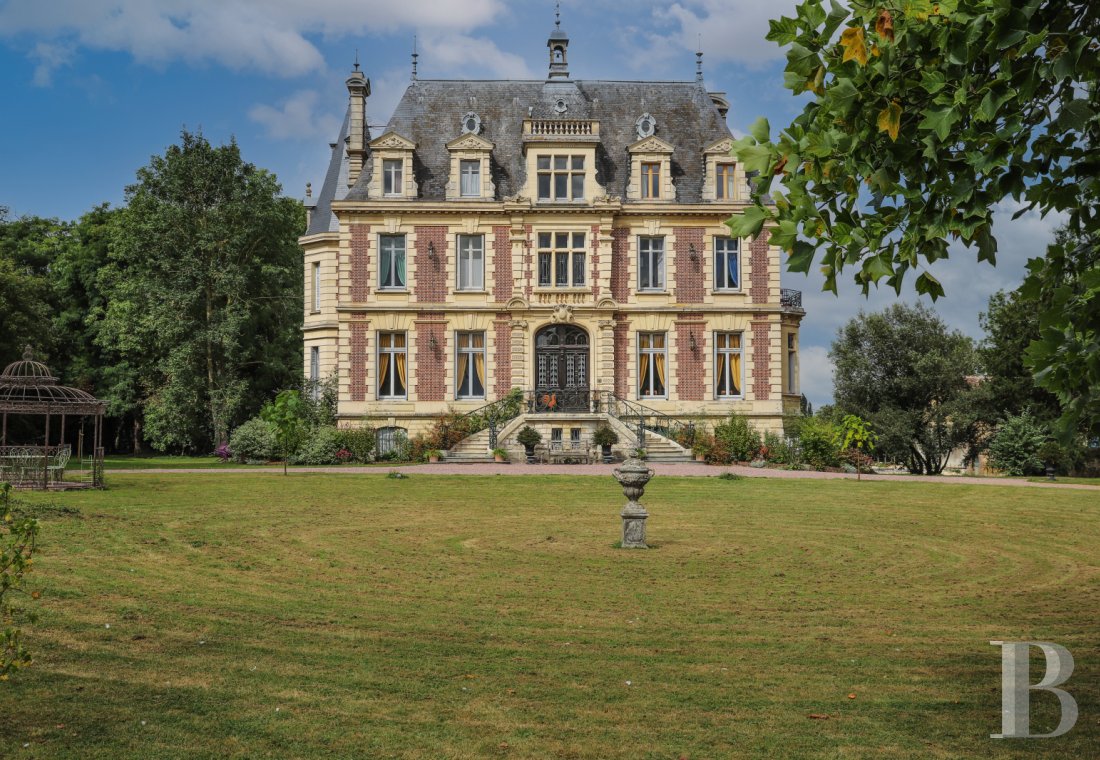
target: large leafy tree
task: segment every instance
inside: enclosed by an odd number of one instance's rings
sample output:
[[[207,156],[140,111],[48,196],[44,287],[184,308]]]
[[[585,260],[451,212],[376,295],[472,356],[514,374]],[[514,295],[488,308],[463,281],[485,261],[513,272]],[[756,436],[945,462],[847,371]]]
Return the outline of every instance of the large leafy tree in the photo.
[[[68,225],[55,219],[32,217],[9,218],[7,209],[0,206],[0,327],[0,367],[21,357],[25,345],[31,345],[41,358],[50,358],[55,340],[50,326],[53,303],[50,282],[50,267],[61,249],[69,244],[70,234]]]
[[[960,332],[950,330],[928,307],[897,304],[873,314],[861,313],[841,327],[829,353],[834,363],[834,399],[838,413],[856,415],[870,422],[878,436],[877,451],[906,464],[913,473],[939,474],[943,469],[952,450],[970,443],[975,430],[967,414],[967,396],[972,392],[967,378],[977,366],[972,341]]]
[[[761,121],[734,148],[747,170],[761,173],[756,188],[761,201],[729,223],[736,235],[756,235],[768,224],[772,241],[789,253],[788,268],[805,273],[817,259],[833,292],[838,274],[848,267],[863,290],[882,282],[900,291],[908,274],[915,273],[915,290],[938,298],[944,290],[926,266],[946,257],[951,239],[975,249],[979,261],[995,262],[997,244],[992,232],[992,206],[1010,196],[1029,209],[1066,212],[1071,235],[1095,241],[1100,227],[1100,109],[1098,105],[1100,5],[1091,0],[855,0],[826,10],[821,0],[805,0],[793,16],[772,21],[768,39],[788,47],[785,84],[794,94],[811,94],[801,114],[773,140],[766,122]],[[1042,344],[1027,353],[1039,384],[1056,394],[1065,406],[1067,428],[1100,422],[1100,363],[1095,359],[1100,321],[1100,276],[1095,267],[1078,279],[1077,289],[1059,290],[1059,251],[1031,265],[1029,297],[1041,300],[1057,292],[1043,321]],[[762,202],[777,177],[785,192],[775,194],[774,205]]]
[[[295,241],[305,222],[301,204],[284,196],[273,174],[244,161],[235,142],[214,147],[201,135],[184,131],[179,142],[138,171],[137,183],[127,188],[127,204],[113,228],[109,265],[100,275],[108,300],[99,341],[131,364],[140,379],[147,441],[165,450],[201,450],[225,439],[236,422],[257,411],[273,390],[291,384],[299,373],[302,299],[300,252]]]

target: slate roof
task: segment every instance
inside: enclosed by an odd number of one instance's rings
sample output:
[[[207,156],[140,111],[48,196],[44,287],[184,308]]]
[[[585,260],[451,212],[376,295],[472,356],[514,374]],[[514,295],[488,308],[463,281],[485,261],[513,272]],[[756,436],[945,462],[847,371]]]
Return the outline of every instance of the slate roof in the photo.
[[[460,118],[469,111],[477,112],[482,122],[481,136],[494,143],[491,170],[499,199],[516,195],[525,183],[522,131],[523,119],[594,119],[600,122],[600,143],[596,152],[597,180],[611,195],[625,198],[630,158],[626,148],[639,140],[634,123],[646,111],[657,120],[656,136],[675,146],[670,165],[679,203],[700,203],[704,164],[703,149],[732,134],[701,82],[638,82],[593,80],[535,81],[418,80],[409,85],[386,128],[416,142],[414,169],[421,200],[443,200],[451,161],[445,144],[461,134]],[[347,200],[366,200],[370,168],[369,160],[355,186],[346,195]],[[560,98],[568,104],[568,110],[560,115],[553,107]],[[337,148],[342,150],[346,124]]]
[[[342,200],[347,194],[348,188],[347,184],[349,162],[346,150],[349,129],[350,111],[345,116],[337,141],[333,144],[330,162],[323,183],[317,195],[309,225],[305,234],[310,235],[327,232],[338,232],[339,226],[336,216],[332,213],[331,204],[334,200]]]

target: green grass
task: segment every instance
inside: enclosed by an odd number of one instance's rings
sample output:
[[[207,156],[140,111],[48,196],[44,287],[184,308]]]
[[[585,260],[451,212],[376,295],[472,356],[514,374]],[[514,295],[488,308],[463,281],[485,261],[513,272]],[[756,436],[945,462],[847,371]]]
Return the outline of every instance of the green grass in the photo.
[[[1090,485],[1100,487],[1100,478],[1072,477],[1057,476],[1055,482],[1059,483],[1068,484]],[[1031,482],[1050,482],[1045,476],[1040,477],[1039,476],[1026,478]]]
[[[1100,757],[1099,499],[1086,491],[918,483],[657,477],[645,493],[653,551],[616,550],[622,493],[611,478],[428,476],[397,480],[371,475],[113,475],[109,491],[30,495],[31,501],[77,507],[79,515],[46,510],[33,585],[42,591],[40,622],[26,632],[38,662],[0,687],[0,758],[679,758],[849,758]],[[1059,740],[995,741],[987,736],[1000,730],[1000,650],[988,644],[993,639],[1055,641],[1071,650],[1078,666],[1067,687],[1081,706],[1077,729]],[[1034,697],[1033,731],[1049,730],[1055,723],[1052,695]]]
[[[197,469],[282,469],[281,462],[253,465],[233,462],[223,463],[214,456],[151,455],[144,456],[111,455],[105,458],[104,463],[105,470]],[[347,465],[356,467],[373,466],[391,468],[401,466],[408,463],[378,462],[366,465],[360,464]],[[75,469],[80,465],[74,461],[70,461],[69,470]],[[310,467],[323,466],[340,467],[344,465],[315,465]]]

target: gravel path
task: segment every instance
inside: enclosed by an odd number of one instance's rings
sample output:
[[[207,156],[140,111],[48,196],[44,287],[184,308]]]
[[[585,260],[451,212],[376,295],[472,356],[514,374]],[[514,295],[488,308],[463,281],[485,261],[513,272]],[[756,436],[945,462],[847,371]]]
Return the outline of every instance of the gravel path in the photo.
[[[440,463],[433,464],[405,465],[393,468],[407,474],[450,475],[579,475],[610,477],[617,464],[569,465],[510,463],[506,464],[484,463],[454,464]],[[656,475],[691,477],[714,477],[728,471],[748,477],[791,479],[855,479],[854,475],[843,473],[757,468],[738,466],[719,467],[696,463],[677,463],[653,462],[649,465]],[[1020,478],[995,478],[955,476],[873,475],[864,475],[862,479],[871,481],[912,482],[964,485],[1049,488],[1085,490],[1100,490],[1098,486],[1064,483],[1031,482]],[[117,474],[225,474],[240,473],[283,474],[280,467],[265,468],[187,469],[128,469],[108,470],[106,475]],[[383,474],[385,467],[346,467],[294,467],[290,473],[365,474]]]

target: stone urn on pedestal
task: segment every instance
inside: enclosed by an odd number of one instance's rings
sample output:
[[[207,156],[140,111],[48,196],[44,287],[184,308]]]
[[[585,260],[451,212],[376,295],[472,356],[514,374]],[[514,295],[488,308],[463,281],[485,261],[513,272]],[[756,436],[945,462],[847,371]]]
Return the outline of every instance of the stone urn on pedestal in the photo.
[[[644,493],[645,487],[655,473],[637,458],[630,458],[613,471],[615,478],[622,486],[624,494],[628,500],[621,513],[623,523],[621,548],[648,548],[646,541],[646,521],[649,514],[639,502]]]

